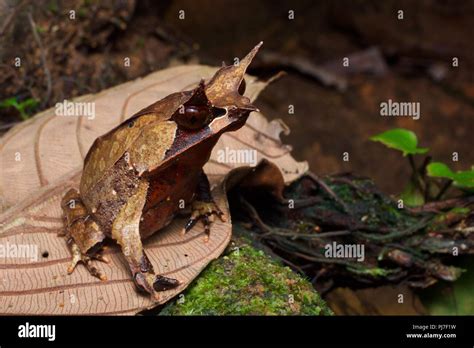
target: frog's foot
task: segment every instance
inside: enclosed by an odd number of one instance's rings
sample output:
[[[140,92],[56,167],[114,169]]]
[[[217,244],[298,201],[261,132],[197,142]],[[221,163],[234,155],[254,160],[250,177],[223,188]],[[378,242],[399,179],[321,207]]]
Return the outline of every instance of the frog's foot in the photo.
[[[215,202],[211,201],[194,201],[192,204],[192,213],[190,218],[184,228],[183,233],[185,233],[192,229],[193,226],[200,220],[203,222],[206,235],[204,240],[207,242],[209,238],[210,233],[210,229],[211,223],[215,221],[215,216],[217,216],[224,222],[228,221],[224,214],[216,204]]]
[[[98,278],[103,281],[107,280],[106,275],[98,269],[92,264],[92,260],[97,260],[102,262],[109,263],[110,261],[104,256],[99,252],[96,253],[92,256],[87,255],[82,253],[79,247],[71,237],[68,241],[72,255],[72,260],[68,267],[67,272],[68,274],[72,274],[78,263],[81,262],[83,263],[91,275]]]
[[[148,258],[144,252],[139,267],[136,265],[131,265],[133,276],[134,281],[138,289],[144,292],[148,293],[152,295],[156,298],[155,291],[164,291],[172,289],[180,285],[180,283],[178,280],[155,274],[152,266]]]
[[[156,275],[152,265],[144,251],[139,228],[142,211],[146,201],[148,186],[147,181],[140,182],[136,193],[130,197],[125,205],[119,211],[112,226],[112,238],[115,239],[120,246],[123,254],[129,266],[135,284],[138,289],[151,295],[154,300],[160,300],[156,291],[162,291],[169,290],[181,284],[178,280]]]

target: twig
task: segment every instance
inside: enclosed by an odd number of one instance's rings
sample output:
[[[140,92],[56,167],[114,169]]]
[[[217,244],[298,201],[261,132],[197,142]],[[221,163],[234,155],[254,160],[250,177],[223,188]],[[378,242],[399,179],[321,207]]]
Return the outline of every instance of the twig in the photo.
[[[452,184],[453,182],[452,180],[448,180],[448,181],[444,183],[444,184],[440,190],[435,198],[435,201],[437,201],[441,199],[441,198],[444,194],[449,188]]]
[[[339,75],[335,74],[328,69],[314,64],[309,60],[303,57],[287,57],[275,52],[265,52],[267,53],[262,53],[261,58],[264,63],[270,65],[276,65],[285,68],[291,68],[299,73],[310,77],[320,82],[325,86],[335,87],[338,91],[343,91],[347,89],[347,80]]]
[[[345,212],[350,215],[350,211],[346,204],[342,201],[328,185],[316,175],[310,172],[306,175],[310,178],[320,186],[326,192],[343,208],[344,212]]]
[[[408,158],[412,172],[413,178],[416,186],[419,188],[420,192],[420,193],[424,194],[425,190],[423,183],[418,170],[415,163],[414,158],[412,154],[408,154]]]
[[[417,213],[420,212],[436,212],[457,206],[466,206],[474,203],[474,195],[466,197],[454,198],[442,201],[432,202],[419,207],[411,208],[411,212]]]
[[[286,239],[280,240],[273,240],[278,244],[277,248],[278,247],[283,250],[290,251],[292,255],[305,259],[305,260],[320,263],[337,264],[354,267],[361,267],[357,263],[341,259],[327,258],[320,254],[315,253],[313,249],[307,248],[301,245],[296,246],[290,241]]]
[[[321,197],[308,197],[310,198],[298,199],[293,199],[294,203],[294,208],[297,209],[305,208],[306,207],[316,205],[314,204],[319,203],[322,201]],[[282,202],[278,202],[283,206],[286,206],[288,202],[286,200]]]
[[[271,228],[266,224],[261,219],[258,213],[254,207],[242,196],[240,194],[239,199],[243,206],[247,211],[254,222],[256,222],[259,227],[266,232],[270,232]]]
[[[425,187],[424,194],[424,198],[425,202],[429,201],[430,199],[430,180],[427,180],[427,167],[433,158],[430,156],[426,156],[420,168],[420,171],[421,179],[424,183]]]
[[[347,230],[332,231],[321,233],[296,233],[288,229],[282,228],[273,228],[266,224],[260,217],[256,210],[244,197],[240,196],[240,201],[251,217],[264,232],[260,237],[265,238],[271,235],[276,235],[286,237],[293,237],[296,239],[319,239],[331,237],[351,234],[351,231]]]
[[[29,1],[25,0],[23,0],[21,3],[16,6],[7,18],[0,29],[0,37],[3,36],[10,25],[13,21],[14,18],[17,14]]]
[[[406,237],[410,235],[427,226],[432,217],[424,217],[417,223],[400,232],[396,231],[391,232],[387,234],[381,235],[372,234],[368,233],[360,232],[354,232],[358,235],[364,238],[380,242],[386,242],[397,238]]]
[[[42,102],[42,107],[45,107],[49,101],[51,93],[52,88],[51,75],[47,65],[46,59],[46,55],[39,35],[37,31],[36,25],[32,17],[31,13],[28,13],[27,16],[36,42],[40,49],[41,57],[41,62],[44,70],[46,83],[47,85],[46,96]]]
[[[347,230],[332,231],[328,232],[307,234],[309,233],[296,233],[290,230],[280,228],[276,228],[261,235],[264,238],[271,235],[275,235],[297,239],[308,239],[310,240],[315,239],[319,239],[338,236],[347,235],[351,234],[351,231]]]
[[[345,184],[349,186],[354,189],[355,193],[356,192],[359,197],[363,197],[361,194],[361,193],[366,194],[370,194],[371,192],[357,185],[349,179],[345,177],[331,177],[330,179],[332,183],[340,183]]]

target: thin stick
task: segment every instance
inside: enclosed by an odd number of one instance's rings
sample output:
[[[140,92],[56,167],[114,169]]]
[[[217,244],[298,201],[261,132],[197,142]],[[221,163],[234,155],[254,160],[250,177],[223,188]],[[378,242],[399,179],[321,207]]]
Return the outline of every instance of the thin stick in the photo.
[[[32,17],[31,13],[28,13],[27,16],[36,42],[40,49],[41,57],[41,62],[44,70],[46,83],[47,85],[46,96],[42,103],[42,107],[46,106],[49,101],[51,93],[52,88],[51,75],[47,65],[46,59],[46,55],[39,35],[36,28],[36,25]]]
[[[415,182],[415,184],[419,189],[422,194],[424,194],[425,190],[423,186],[421,178],[418,170],[417,170],[413,155],[412,154],[408,154],[408,159],[412,170],[412,174]]]
[[[328,232],[307,234],[309,233],[295,233],[291,230],[279,228],[275,228],[270,231],[263,234],[262,236],[265,237],[272,235],[275,235],[287,237],[293,237],[296,239],[318,239],[338,236],[347,235],[351,234],[351,231],[347,230],[332,231]]]
[[[15,7],[5,21],[3,25],[0,29],[0,37],[3,36],[10,25],[13,21],[14,18],[23,6],[29,2],[24,0],[20,3],[20,4]]]
[[[351,234],[351,231],[347,230],[332,231],[320,233],[314,233],[310,234],[306,233],[296,233],[288,229],[280,228],[273,228],[266,224],[260,217],[258,213],[254,207],[246,200],[241,196],[240,198],[242,203],[252,218],[257,224],[261,228],[265,231],[260,237],[266,238],[272,235],[277,235],[287,237],[291,237],[303,239],[318,239],[331,237]]]
[[[432,158],[431,156],[426,156],[421,167],[420,166],[420,171],[421,179],[424,183],[425,188],[424,197],[425,202],[431,201],[430,200],[430,193],[431,181],[426,177],[427,173],[427,169],[426,169],[430,162],[431,162]]]
[[[262,53],[261,58],[264,63],[268,65],[274,65],[292,69],[303,75],[308,76],[320,82],[325,86],[329,86],[337,88],[340,91],[344,91],[347,87],[348,82],[345,78],[334,73],[324,67],[318,66],[314,64],[309,60],[302,57],[287,57],[274,52],[265,52],[267,53]]]
[[[360,192],[361,192],[365,194],[371,193],[370,192],[360,187],[352,182],[351,180],[344,177],[331,177],[330,180],[334,183],[341,183],[346,184],[354,189],[359,196],[360,196]]]
[[[411,212],[415,213],[422,212],[436,212],[457,206],[466,206],[474,203],[474,195],[471,196],[455,198],[450,199],[442,201],[431,202],[419,207],[411,208]]]
[[[242,196],[239,196],[240,200],[252,219],[256,222],[259,227],[266,232],[271,232],[271,230],[270,226],[269,226],[263,222],[255,208]]]
[[[346,204],[342,201],[328,185],[316,175],[310,172],[306,174],[314,181],[338,203],[343,209],[346,213],[350,214],[350,211]]]
[[[441,198],[451,185],[453,182],[452,180],[448,180],[442,187],[435,198],[435,201],[437,201],[441,199]]]
[[[355,234],[367,239],[380,242],[387,242],[394,239],[398,239],[402,237],[407,237],[413,234],[419,230],[427,226],[432,217],[424,217],[417,223],[409,227],[402,231],[394,231],[384,235],[380,235],[372,234],[361,232],[355,232]]]

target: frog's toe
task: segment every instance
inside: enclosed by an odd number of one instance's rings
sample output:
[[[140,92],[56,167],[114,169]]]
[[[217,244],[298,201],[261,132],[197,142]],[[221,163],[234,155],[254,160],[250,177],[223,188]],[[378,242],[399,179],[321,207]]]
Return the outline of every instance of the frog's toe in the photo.
[[[184,228],[182,233],[185,233],[192,229],[196,223],[200,220],[203,222],[205,234],[206,234],[205,239],[206,243],[208,241],[210,233],[210,229],[211,223],[215,221],[215,216],[219,217],[220,221],[226,222],[227,220],[224,213],[220,209],[214,202],[203,202],[199,201],[194,203],[193,210],[190,218]]]
[[[83,263],[91,275],[98,278],[103,281],[107,280],[106,275],[98,269],[92,264],[92,257],[82,254],[77,244],[71,241],[71,247],[72,259],[68,267],[67,272],[68,274],[72,274],[79,262]],[[108,260],[98,253],[94,258],[105,262],[104,259]]]
[[[98,278],[103,281],[106,281],[107,279],[106,275],[101,271],[99,269],[92,265],[92,259],[87,256],[83,258],[83,262],[91,275]]]
[[[153,284],[155,279],[155,275],[151,273],[139,272],[137,272],[134,276],[135,285],[136,285],[139,290],[146,293],[153,294],[154,292]]]
[[[107,279],[106,275],[92,264],[92,260],[90,257],[83,255],[82,254],[78,261],[78,259],[74,257],[73,258],[67,270],[68,274],[72,274],[78,263],[81,262],[83,263],[91,275],[103,281],[107,280]]]
[[[158,275],[158,276],[152,273],[137,272],[134,277],[137,288],[141,291],[152,295],[156,292],[166,291],[174,288],[182,284],[176,279]]]
[[[103,251],[97,253],[92,256],[93,259],[96,260],[109,264],[110,263],[110,259],[107,257],[103,255]]]
[[[69,274],[71,274],[73,272],[77,265],[82,259],[82,255],[80,250],[76,243],[72,242],[71,243],[70,249],[72,254],[72,259],[68,267],[67,272]]]
[[[195,218],[191,217],[186,224],[182,231],[182,234],[184,234],[190,231],[195,224],[197,223],[198,219],[199,218]]]
[[[155,291],[164,291],[169,290],[175,288],[181,284],[177,279],[167,277],[159,275],[157,275],[153,287]]]
[[[210,217],[212,216],[209,212],[208,214],[199,216],[196,218],[191,217],[183,230],[183,234],[189,231],[199,220],[201,220],[204,226],[205,238],[205,242],[209,241],[211,223],[214,219]]]
[[[222,222],[227,222],[227,218],[223,212],[219,209],[217,213],[218,216]]]

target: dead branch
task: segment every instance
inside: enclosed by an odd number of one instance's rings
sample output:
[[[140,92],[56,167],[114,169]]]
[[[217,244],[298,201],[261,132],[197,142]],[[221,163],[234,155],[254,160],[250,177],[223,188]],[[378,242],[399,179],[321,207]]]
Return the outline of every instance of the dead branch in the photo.
[[[32,17],[31,13],[28,13],[27,16],[36,42],[39,47],[41,55],[41,62],[44,70],[46,83],[47,86],[46,95],[44,99],[41,104],[43,109],[48,103],[51,95],[52,86],[51,77],[50,71],[47,65],[46,54],[39,35],[37,31],[36,25]]]

